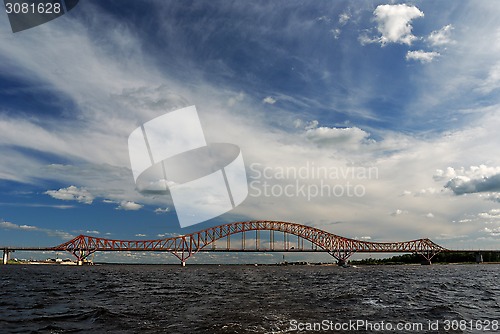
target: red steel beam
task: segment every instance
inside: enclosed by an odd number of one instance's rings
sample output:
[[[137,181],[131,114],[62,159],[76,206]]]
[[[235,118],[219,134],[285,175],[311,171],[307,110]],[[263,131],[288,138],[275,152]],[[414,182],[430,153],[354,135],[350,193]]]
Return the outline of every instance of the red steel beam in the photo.
[[[50,249],[52,250],[72,252],[80,260],[97,251],[167,251],[172,253],[183,262],[188,258],[220,239],[227,237],[233,234],[265,230],[282,232],[295,235],[316,245],[328,252],[342,262],[355,252],[385,252],[389,253],[400,252],[407,252],[425,254],[435,254],[447,250],[428,239],[419,239],[401,242],[368,242],[343,237],[312,227],[289,222],[273,221],[261,220],[263,221],[253,221],[237,222],[213,227],[197,232],[181,236],[163,239],[145,240],[116,240],[80,235],[67,242]]]

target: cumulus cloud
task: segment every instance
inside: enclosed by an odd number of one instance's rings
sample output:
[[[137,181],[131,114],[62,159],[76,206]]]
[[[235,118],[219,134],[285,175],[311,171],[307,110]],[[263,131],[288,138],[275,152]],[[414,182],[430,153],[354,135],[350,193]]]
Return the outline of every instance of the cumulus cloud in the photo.
[[[136,203],[132,201],[122,201],[116,209],[119,210],[131,211],[135,211],[140,210],[143,206],[143,205]]]
[[[421,50],[417,50],[419,51],[408,51],[406,55],[406,60],[408,61],[412,60],[419,61],[422,63],[428,63],[433,61],[436,57],[440,56],[440,54],[439,53],[434,51],[428,52]]]
[[[443,46],[445,45],[454,43],[454,42],[451,38],[451,33],[453,29],[453,25],[449,24],[438,30],[431,32],[429,36],[427,38],[428,43],[432,46]]]
[[[379,5],[374,12],[375,20],[377,23],[377,29],[381,35],[375,40],[383,46],[389,43],[395,43],[411,45],[413,41],[418,38],[412,34],[412,27],[411,23],[413,19],[419,18],[424,16],[424,13],[415,6],[409,6],[405,4],[399,4],[395,5]]]
[[[478,166],[472,166],[467,170],[462,169],[460,170],[448,169],[449,175],[455,174],[455,176],[446,183],[445,188],[447,188],[457,195],[472,193],[500,192],[500,167],[489,167],[485,165]]]
[[[135,234],[136,237],[145,237],[148,235],[144,234]]]
[[[447,167],[446,170],[437,169],[433,177],[435,181],[442,181],[440,180],[448,179],[448,180],[453,178],[457,175],[455,169],[452,167]]]
[[[340,13],[338,21],[341,26],[345,25],[351,19],[351,15],[347,12]]]
[[[472,179],[468,177],[464,176],[458,176],[449,181],[445,186],[447,188],[453,191],[457,195],[469,193],[492,192],[500,192],[500,174],[489,177],[485,177],[480,179]]]
[[[62,188],[58,190],[49,190],[44,193],[56,199],[65,200],[71,200],[76,201],[87,204],[92,204],[94,197],[90,192],[83,188],[79,188],[73,185],[66,188]]]
[[[270,96],[265,97],[262,101],[264,103],[271,104],[271,105],[276,103],[277,101],[276,99]]]

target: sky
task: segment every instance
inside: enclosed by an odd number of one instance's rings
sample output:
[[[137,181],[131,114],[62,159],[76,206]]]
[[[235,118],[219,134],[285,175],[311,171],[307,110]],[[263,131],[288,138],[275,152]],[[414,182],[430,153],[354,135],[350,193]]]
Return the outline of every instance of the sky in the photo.
[[[444,247],[459,249],[500,248],[500,93],[500,6],[494,1],[384,1],[87,1],[53,21],[13,34],[6,13],[0,13],[0,245],[31,246],[54,246],[81,234],[117,239],[156,239],[190,233],[224,223],[257,219],[291,221],[323,229],[337,235],[371,241],[402,241],[427,237]],[[195,104],[207,143],[232,143],[241,149],[248,180],[248,197],[235,209],[202,223],[181,229],[170,195],[147,195],[136,190],[127,144],[128,136],[140,125],[156,117]],[[235,261],[246,255],[214,255],[210,259]],[[139,260],[135,254],[121,254],[123,260]],[[107,253],[100,259],[112,259]]]

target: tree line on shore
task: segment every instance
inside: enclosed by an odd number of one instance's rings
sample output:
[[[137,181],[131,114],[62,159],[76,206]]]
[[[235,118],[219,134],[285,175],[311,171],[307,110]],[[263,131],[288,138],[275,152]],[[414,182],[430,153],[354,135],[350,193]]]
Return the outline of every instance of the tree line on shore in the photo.
[[[399,255],[388,258],[376,259],[371,258],[359,260],[353,260],[349,263],[355,264],[366,265],[389,264],[418,264],[422,262],[423,258],[420,254],[405,254],[403,255]],[[431,263],[477,263],[477,253],[473,252],[458,252],[456,253],[439,253],[434,256]],[[481,252],[483,262],[500,262],[500,252]]]

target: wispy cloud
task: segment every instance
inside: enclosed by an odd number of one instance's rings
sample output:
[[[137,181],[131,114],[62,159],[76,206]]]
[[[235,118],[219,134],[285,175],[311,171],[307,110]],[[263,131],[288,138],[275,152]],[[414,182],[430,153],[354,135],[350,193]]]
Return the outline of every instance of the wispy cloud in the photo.
[[[45,208],[66,209],[71,209],[76,207],[73,205],[53,205],[49,204],[31,203],[16,203],[2,202],[4,203],[0,203],[0,206],[5,206],[24,207]]]
[[[19,230],[27,231],[32,232],[42,232],[51,237],[57,237],[64,240],[69,240],[75,237],[71,234],[63,231],[44,228],[37,227],[37,226],[21,224],[21,225],[6,221],[0,221],[0,228],[4,229]]]
[[[433,61],[436,57],[440,56],[440,54],[439,53],[434,51],[428,52],[421,50],[417,50],[419,51],[408,51],[406,55],[406,60],[414,60],[419,61],[422,63],[428,63]]]
[[[427,38],[427,40],[431,46],[443,46],[454,43],[453,39],[451,37],[452,30],[454,29],[453,25],[449,24],[438,30],[436,30],[430,33],[430,34]]]

